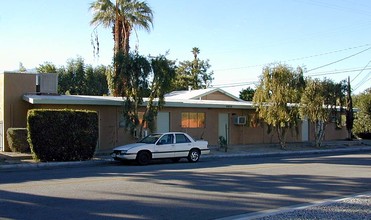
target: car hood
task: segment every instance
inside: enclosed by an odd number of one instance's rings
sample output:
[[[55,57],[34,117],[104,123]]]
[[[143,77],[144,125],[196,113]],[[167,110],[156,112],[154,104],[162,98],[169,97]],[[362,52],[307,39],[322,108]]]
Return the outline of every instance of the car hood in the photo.
[[[137,147],[145,145],[144,143],[132,143],[134,144],[122,145],[124,146],[119,146],[113,149],[114,150],[127,150]]]

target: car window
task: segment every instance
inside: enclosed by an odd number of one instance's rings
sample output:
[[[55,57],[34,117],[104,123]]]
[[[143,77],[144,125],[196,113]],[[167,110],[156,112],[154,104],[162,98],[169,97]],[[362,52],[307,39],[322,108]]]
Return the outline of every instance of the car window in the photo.
[[[146,137],[139,141],[139,143],[152,144],[153,144],[160,138],[161,134],[151,134],[147,136]]]
[[[189,143],[192,142],[188,139],[190,138],[188,138],[183,134],[176,134],[176,143]]]
[[[172,134],[165,134],[167,135],[163,135],[160,139],[158,143],[160,145],[169,144],[173,144],[174,142],[174,138]]]

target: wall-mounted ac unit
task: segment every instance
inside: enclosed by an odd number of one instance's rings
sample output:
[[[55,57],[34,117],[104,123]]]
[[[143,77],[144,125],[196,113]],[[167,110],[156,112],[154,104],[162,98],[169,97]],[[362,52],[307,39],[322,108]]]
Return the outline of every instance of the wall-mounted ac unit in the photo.
[[[246,123],[246,116],[235,116],[234,119],[234,124],[237,125],[245,125]]]

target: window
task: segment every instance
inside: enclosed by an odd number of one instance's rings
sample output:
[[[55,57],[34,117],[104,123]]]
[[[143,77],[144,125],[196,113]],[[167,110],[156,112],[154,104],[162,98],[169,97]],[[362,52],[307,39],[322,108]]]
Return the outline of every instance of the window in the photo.
[[[184,128],[204,128],[205,126],[205,113],[189,112],[183,112],[181,116],[181,127]]]
[[[174,138],[172,134],[167,134],[163,136],[162,136],[158,143],[158,145],[171,144],[175,143],[173,141]]]
[[[183,134],[176,134],[176,143],[190,143],[191,141]]]

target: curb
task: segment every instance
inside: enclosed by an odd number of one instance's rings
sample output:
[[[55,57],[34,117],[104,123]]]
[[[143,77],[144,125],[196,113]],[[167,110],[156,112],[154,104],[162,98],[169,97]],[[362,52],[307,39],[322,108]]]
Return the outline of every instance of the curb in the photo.
[[[315,207],[324,206],[330,205],[338,203],[351,199],[369,196],[371,196],[371,192],[369,191],[367,192],[359,193],[347,196],[343,196],[327,199],[321,200],[290,206],[281,207],[276,209],[270,209],[262,211],[255,212],[243,214],[216,219],[217,220],[251,220],[258,219],[262,218],[275,219],[276,215],[278,215],[292,212],[297,211],[304,210]]]
[[[342,153],[371,152],[371,147],[353,147],[351,148],[344,148],[328,149],[318,150],[296,151],[281,152],[263,153],[241,153],[229,154],[211,155],[207,155],[201,157],[204,159],[221,158],[244,157],[252,158],[255,157],[267,157],[284,156],[307,155],[323,154],[334,153]],[[0,165],[0,171],[22,171],[32,169],[41,169],[52,168],[65,167],[88,166],[94,166],[106,164],[116,162],[110,158],[99,158],[99,157],[92,160],[84,161],[60,162],[28,163],[8,164],[4,165]]]
[[[0,165],[0,172],[3,171],[22,171],[34,169],[42,169],[53,168],[64,167],[89,166],[93,166],[105,164],[111,162],[113,162],[113,160],[107,159],[92,159],[94,160],[84,161],[79,161],[59,162],[49,162],[29,163],[22,163],[14,164]]]
[[[350,148],[346,148],[348,149],[342,148],[330,149],[316,150],[296,151],[279,152],[265,153],[244,153],[234,154],[222,155],[224,154],[216,155],[207,155],[201,157],[203,158],[218,158],[239,157],[262,157],[262,156],[266,157],[283,156],[288,155],[286,156],[299,155],[306,155],[334,153],[339,153],[360,152],[371,152],[371,147],[354,147]]]

